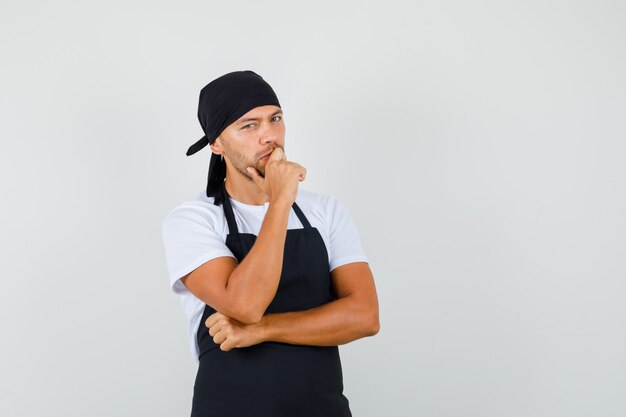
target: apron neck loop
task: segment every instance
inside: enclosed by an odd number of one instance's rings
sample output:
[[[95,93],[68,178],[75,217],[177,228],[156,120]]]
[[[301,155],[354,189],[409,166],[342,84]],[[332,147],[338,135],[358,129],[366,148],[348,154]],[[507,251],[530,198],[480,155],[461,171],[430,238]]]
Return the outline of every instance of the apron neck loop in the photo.
[[[222,204],[224,209],[225,215],[228,225],[229,230],[229,234],[239,234],[234,214],[230,200],[230,197],[227,192],[225,186],[225,182],[223,182],[221,188]],[[294,201],[292,207],[303,226],[304,229],[311,229],[312,227],[310,223],[298,205]]]

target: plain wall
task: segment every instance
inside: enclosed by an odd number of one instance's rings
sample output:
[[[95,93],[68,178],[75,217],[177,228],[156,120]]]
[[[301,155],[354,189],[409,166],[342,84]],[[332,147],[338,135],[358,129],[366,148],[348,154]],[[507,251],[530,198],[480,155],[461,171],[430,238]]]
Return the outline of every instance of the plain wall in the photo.
[[[285,112],[287,156],[309,170],[302,188],[337,196],[347,207],[358,228],[379,292],[381,332],[340,347],[346,394],[355,417],[472,416],[626,416],[626,266],[625,141],[626,7],[619,1],[434,1],[232,2],[78,1],[36,2],[3,0],[0,4],[0,181],[2,186],[0,289],[0,416],[189,416],[196,367],[186,342],[186,324],[177,295],[169,291],[160,224],[170,209],[204,190],[210,150],[186,157],[186,149],[203,134],[196,117],[199,90],[225,72],[249,69],[261,74],[275,89]]]

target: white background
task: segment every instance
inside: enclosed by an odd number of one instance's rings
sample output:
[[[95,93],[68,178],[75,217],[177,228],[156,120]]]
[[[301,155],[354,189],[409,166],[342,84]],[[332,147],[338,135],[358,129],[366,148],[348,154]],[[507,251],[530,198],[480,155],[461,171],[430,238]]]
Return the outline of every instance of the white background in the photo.
[[[275,89],[285,113],[287,158],[308,167],[303,188],[336,196],[346,205],[359,230],[375,276],[380,304],[381,332],[341,347],[345,388],[354,416],[626,416],[626,264],[625,140],[626,8],[621,1],[362,1],[302,2],[2,1],[0,5],[0,176],[2,195],[0,246],[0,416],[189,416],[196,367],[186,342],[186,324],[176,294],[169,293],[160,222],[171,209],[204,189],[210,150],[186,157],[186,149],[203,135],[196,117],[199,90],[209,81],[229,71],[249,69],[261,75]]]

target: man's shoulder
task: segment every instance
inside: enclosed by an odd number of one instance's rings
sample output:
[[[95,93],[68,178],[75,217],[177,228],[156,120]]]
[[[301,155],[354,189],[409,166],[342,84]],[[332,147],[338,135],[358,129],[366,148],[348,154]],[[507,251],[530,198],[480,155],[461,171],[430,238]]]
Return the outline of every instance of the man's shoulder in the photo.
[[[322,200],[327,195],[317,192],[301,187],[299,187],[296,199],[296,201],[301,200],[304,202],[317,202]]]
[[[214,197],[207,197],[205,193],[200,193],[193,198],[183,201],[176,206],[167,214],[163,220],[163,225],[164,229],[168,225],[183,222],[193,222],[197,224],[201,224],[214,223],[216,219],[220,214],[222,207],[214,205]]]
[[[311,208],[326,209],[330,205],[336,200],[335,196],[330,194],[313,191],[300,187],[296,198],[296,203],[299,205]]]
[[[315,215],[329,224],[335,219],[342,216],[345,211],[345,207],[337,196],[333,194],[311,191],[306,189],[300,188],[296,200],[297,204],[307,213]]]

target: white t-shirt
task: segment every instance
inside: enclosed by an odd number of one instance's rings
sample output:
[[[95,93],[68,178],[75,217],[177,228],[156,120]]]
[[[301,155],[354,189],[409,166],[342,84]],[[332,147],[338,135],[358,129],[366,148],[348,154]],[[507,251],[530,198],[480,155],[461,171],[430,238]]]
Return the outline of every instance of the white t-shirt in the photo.
[[[195,199],[182,202],[167,215],[162,224],[162,235],[171,290],[181,296],[181,304],[188,321],[188,342],[194,358],[198,362],[198,348],[196,335],[204,309],[205,303],[193,295],[179,279],[206,262],[216,257],[227,256],[235,257],[225,243],[229,231],[223,208],[213,204],[214,197],[207,197],[203,190]],[[312,226],[318,229],[327,249],[329,260],[329,272],[339,266],[354,262],[368,262],[360,241],[360,236],[346,208],[333,196],[308,191],[299,187],[296,202]],[[239,233],[251,233],[258,236],[265,215],[269,206],[269,202],[262,205],[250,205],[230,198]],[[287,229],[304,228],[292,207],[290,211]]]

